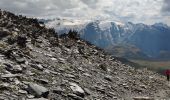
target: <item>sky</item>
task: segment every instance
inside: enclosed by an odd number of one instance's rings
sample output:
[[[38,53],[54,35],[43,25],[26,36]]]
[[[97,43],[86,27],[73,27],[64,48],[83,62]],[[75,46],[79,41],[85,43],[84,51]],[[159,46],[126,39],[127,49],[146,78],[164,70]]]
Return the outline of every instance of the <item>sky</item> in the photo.
[[[58,17],[78,19],[91,19],[100,19],[104,20],[106,19],[118,21],[129,22],[139,23],[152,24],[161,22],[170,25],[170,0],[0,0],[0,9],[7,10],[12,12],[16,14],[21,14],[29,17],[48,18],[54,18]]]

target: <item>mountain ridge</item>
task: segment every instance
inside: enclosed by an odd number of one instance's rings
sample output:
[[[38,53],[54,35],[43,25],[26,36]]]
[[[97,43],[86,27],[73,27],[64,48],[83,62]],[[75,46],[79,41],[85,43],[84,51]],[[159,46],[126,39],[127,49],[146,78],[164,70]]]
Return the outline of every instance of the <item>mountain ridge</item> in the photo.
[[[156,23],[152,25],[147,25],[140,23],[134,24],[130,22],[124,23],[120,22],[108,21],[104,21],[96,20],[98,21],[87,22],[82,25],[83,26],[79,25],[75,27],[74,26],[70,28],[66,26],[61,24],[62,27],[66,27],[64,29],[62,28],[55,28],[56,27],[61,27],[59,26],[49,26],[54,28],[57,30],[55,31],[63,33],[61,32],[67,33],[69,29],[74,30],[75,30],[79,32],[81,37],[82,38],[104,49],[106,49],[106,47],[108,51],[108,47],[114,48],[115,45],[123,45],[125,44],[130,45],[134,45],[142,51],[147,57],[152,59],[155,58],[162,58],[161,53],[162,51],[169,52],[170,52],[170,45],[168,44],[168,40],[170,37],[170,28],[168,25],[161,23]],[[50,21],[48,24],[46,24],[48,27],[50,23]],[[71,22],[74,23],[74,21]]]

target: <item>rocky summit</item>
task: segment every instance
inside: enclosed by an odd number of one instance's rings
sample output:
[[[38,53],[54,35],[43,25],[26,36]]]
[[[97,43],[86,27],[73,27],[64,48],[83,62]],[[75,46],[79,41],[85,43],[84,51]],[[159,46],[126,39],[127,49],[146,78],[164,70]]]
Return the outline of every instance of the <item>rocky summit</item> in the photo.
[[[166,100],[170,99],[170,86],[167,81],[165,77],[153,72],[146,69],[135,69],[128,65],[123,64],[110,55],[106,54],[103,50],[83,40],[78,37],[76,32],[72,31],[71,30],[68,34],[64,34],[58,37],[57,33],[55,33],[54,29],[47,29],[43,23],[36,20],[38,19],[27,18],[23,16],[19,15],[17,16],[9,12],[4,11],[0,10],[0,99],[3,100],[159,100],[161,99]]]

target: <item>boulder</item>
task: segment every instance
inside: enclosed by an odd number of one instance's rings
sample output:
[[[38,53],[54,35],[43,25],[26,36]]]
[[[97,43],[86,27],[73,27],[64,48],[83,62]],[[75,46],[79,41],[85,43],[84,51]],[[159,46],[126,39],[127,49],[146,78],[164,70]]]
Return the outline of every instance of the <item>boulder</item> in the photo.
[[[73,92],[74,93],[79,96],[84,97],[85,93],[83,89],[75,83],[71,83],[70,81],[70,87]]]
[[[37,97],[42,97],[47,98],[49,93],[49,90],[46,88],[42,86],[35,83],[29,83],[28,85],[28,89],[29,93],[30,93]]]

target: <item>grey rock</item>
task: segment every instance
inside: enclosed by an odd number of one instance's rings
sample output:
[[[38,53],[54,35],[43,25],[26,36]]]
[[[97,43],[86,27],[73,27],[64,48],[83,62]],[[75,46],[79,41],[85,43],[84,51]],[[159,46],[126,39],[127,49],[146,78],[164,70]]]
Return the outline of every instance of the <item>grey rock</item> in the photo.
[[[26,99],[29,100],[48,100],[50,99],[42,98],[35,98],[31,99]]]
[[[46,79],[33,79],[42,84],[48,84],[50,82]]]
[[[8,98],[4,95],[0,95],[0,100],[9,100],[9,98]]]
[[[36,96],[28,94],[27,97],[28,99],[32,99]]]
[[[37,97],[43,97],[47,98],[49,93],[49,90],[46,88],[40,85],[33,83],[29,83],[28,87],[29,93],[35,93],[32,95],[35,95]]]
[[[91,95],[92,94],[90,90],[88,88],[84,88],[84,90],[87,95]]]
[[[135,97],[132,99],[137,100],[154,100],[154,98],[150,97]]]
[[[43,71],[44,69],[42,65],[40,64],[31,64],[31,68],[32,67],[39,70]]]
[[[64,64],[65,62],[66,64],[66,60],[62,58],[59,58],[59,62]]]
[[[21,82],[16,78],[15,77],[14,81],[16,85],[20,84]]]
[[[100,64],[99,66],[102,70],[107,71],[108,71],[108,69],[106,65],[104,64]]]
[[[0,85],[0,89],[1,91],[10,89],[10,84],[8,83],[3,83],[1,84]]]
[[[147,86],[145,85],[140,85],[141,88],[147,89]]]
[[[87,73],[83,73],[84,76],[90,77],[93,76]]]
[[[112,76],[108,75],[103,78],[106,80],[112,82]]]
[[[58,86],[53,89],[53,93],[61,94],[63,91],[61,87]]]
[[[51,60],[56,61],[58,59],[54,58],[51,58]]]
[[[22,68],[20,65],[15,65],[13,68],[14,71],[20,73],[18,72],[22,72],[23,69]]]
[[[23,58],[16,58],[16,62],[20,64],[22,64],[26,62],[27,61]]]
[[[49,72],[55,75],[59,75],[60,73],[50,70],[49,71]]]
[[[24,90],[18,90],[18,93],[23,94],[27,94],[28,92]]]
[[[9,30],[5,28],[1,28],[0,31],[1,35],[0,33],[0,38],[6,37],[6,36],[10,35],[10,31]]]
[[[0,76],[2,77],[0,78],[11,78],[20,77],[22,75],[18,74],[4,74]]]
[[[35,73],[34,73],[29,70],[27,70],[25,74],[31,76],[35,75]]]
[[[70,88],[72,89],[73,93],[74,93],[79,96],[84,97],[85,93],[83,89],[75,83],[71,83],[70,81],[69,85],[70,83]]]
[[[66,74],[64,75],[68,78],[75,78],[75,76],[70,74]]]
[[[96,90],[104,94],[105,92],[105,88],[101,86],[93,86],[97,89]]]
[[[68,97],[70,97],[76,100],[83,100],[83,98],[79,96],[78,96],[75,94],[68,94]]]
[[[21,66],[19,65],[14,65],[7,63],[5,63],[6,67],[7,70],[14,74],[18,73],[22,73],[23,70]]]

